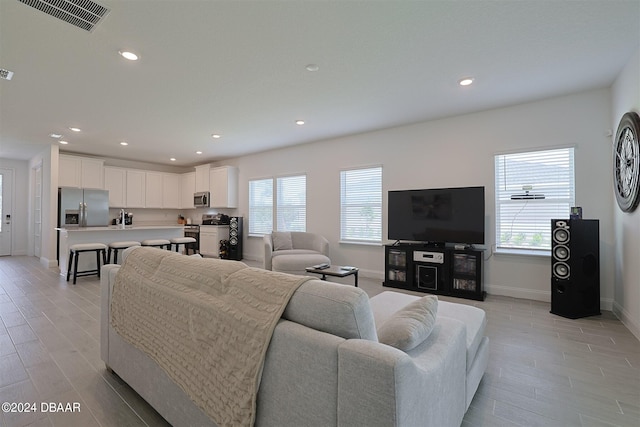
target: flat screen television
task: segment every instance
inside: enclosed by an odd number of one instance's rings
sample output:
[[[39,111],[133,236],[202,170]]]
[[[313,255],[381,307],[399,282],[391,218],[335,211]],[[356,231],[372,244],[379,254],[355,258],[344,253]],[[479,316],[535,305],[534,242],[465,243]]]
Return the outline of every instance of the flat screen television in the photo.
[[[484,186],[470,187],[389,191],[388,196],[388,239],[393,240],[412,241],[433,244],[455,243],[474,244],[484,244],[485,207]]]

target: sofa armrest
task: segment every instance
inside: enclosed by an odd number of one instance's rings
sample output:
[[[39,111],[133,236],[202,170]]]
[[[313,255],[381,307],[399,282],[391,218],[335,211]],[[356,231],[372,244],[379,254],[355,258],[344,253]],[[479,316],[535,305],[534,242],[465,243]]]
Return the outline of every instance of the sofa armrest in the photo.
[[[109,343],[108,339],[109,335],[110,311],[110,305],[111,295],[116,275],[121,265],[112,264],[108,264],[101,267],[101,273],[100,281],[101,289],[101,299],[100,304],[101,308],[100,321],[100,347],[101,357],[107,366],[109,366]]]
[[[272,270],[272,264],[273,246],[272,239],[270,234],[263,236],[264,253],[263,266],[265,270]]]
[[[317,250],[324,255],[328,257],[329,255],[329,243],[327,239],[323,236],[319,235],[317,241],[315,242],[318,246],[316,250]]]
[[[464,325],[454,319],[441,319],[427,340],[407,353],[386,345],[366,340],[350,339],[341,344],[338,350],[339,359],[338,370],[338,425],[355,425],[407,427],[419,425],[432,426],[460,426],[465,412],[466,386],[466,353]]]

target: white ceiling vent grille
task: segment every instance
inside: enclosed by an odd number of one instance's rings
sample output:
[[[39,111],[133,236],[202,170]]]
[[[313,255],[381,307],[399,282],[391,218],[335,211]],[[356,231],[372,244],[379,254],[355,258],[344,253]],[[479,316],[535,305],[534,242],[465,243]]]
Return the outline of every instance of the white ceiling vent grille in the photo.
[[[89,0],[17,0],[25,4],[66,22],[90,32],[108,13],[109,9],[94,2]]]

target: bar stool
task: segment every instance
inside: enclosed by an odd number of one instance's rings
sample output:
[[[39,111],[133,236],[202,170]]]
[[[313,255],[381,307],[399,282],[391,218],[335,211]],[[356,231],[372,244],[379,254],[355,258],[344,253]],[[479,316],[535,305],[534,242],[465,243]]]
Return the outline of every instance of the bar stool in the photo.
[[[142,247],[143,246],[152,247],[157,247],[163,249],[166,247],[167,251],[171,249],[171,243],[169,240],[165,239],[146,239],[141,242]]]
[[[108,250],[107,259],[107,263],[111,263],[111,257],[112,251],[114,255],[114,259],[113,263],[116,264],[118,263],[117,256],[118,258],[118,250],[123,250],[135,246],[140,246],[140,242],[136,241],[120,241],[118,242],[112,242],[108,244],[109,249]]]
[[[97,274],[100,278],[100,270],[101,266],[100,261],[100,254],[102,254],[102,260],[103,264],[107,264],[106,253],[107,247],[105,244],[97,243],[85,243],[83,244],[74,244],[69,247],[69,257],[67,275],[67,282],[69,281],[71,273],[71,268],[73,263],[73,284],[76,284],[77,277]],[[78,271],[78,264],[79,254],[85,252],[95,252],[96,256],[96,262],[97,268],[93,270]]]
[[[192,237],[178,237],[170,239],[171,244],[175,246],[175,251],[179,253],[179,248],[181,244],[184,245],[185,253],[188,255],[190,248],[194,254],[197,253],[196,243],[197,243],[196,239]]]

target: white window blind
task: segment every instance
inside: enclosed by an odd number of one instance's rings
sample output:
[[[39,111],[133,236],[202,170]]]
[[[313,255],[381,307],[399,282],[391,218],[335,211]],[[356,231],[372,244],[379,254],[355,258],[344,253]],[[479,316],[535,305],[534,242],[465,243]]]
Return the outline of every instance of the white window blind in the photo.
[[[248,229],[250,235],[260,235],[272,233],[273,225],[273,178],[268,179],[254,180],[249,180],[249,220]]]
[[[306,175],[279,177],[276,179],[277,187],[276,193],[277,197],[276,214],[277,223],[276,230],[281,231],[306,231]]]
[[[367,168],[341,171],[341,240],[350,241],[369,242],[373,243],[382,241],[382,166],[381,167]]]
[[[551,250],[551,218],[569,218],[570,208],[575,205],[574,164],[574,148],[569,148],[499,155],[495,155],[496,239],[498,249],[521,249],[547,251]]]

